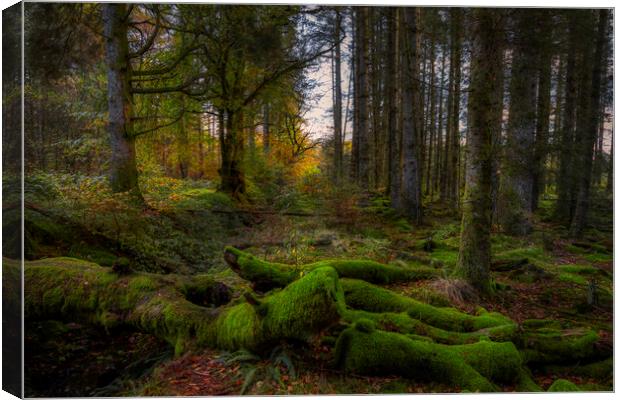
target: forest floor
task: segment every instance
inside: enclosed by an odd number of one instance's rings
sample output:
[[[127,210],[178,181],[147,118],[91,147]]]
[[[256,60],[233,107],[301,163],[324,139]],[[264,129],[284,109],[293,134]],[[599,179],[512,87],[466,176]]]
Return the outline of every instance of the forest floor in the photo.
[[[31,195],[31,258],[64,255],[87,258],[106,266],[119,257],[128,257],[133,268],[189,274],[208,271],[217,279],[234,288],[238,297],[249,285],[227,267],[222,259],[223,245],[238,246],[263,259],[299,265],[327,258],[366,258],[385,263],[406,264],[412,261],[426,263],[442,271],[440,279],[390,285],[390,289],[436,306],[451,306],[470,313],[478,306],[502,313],[519,323],[527,319],[554,319],[565,329],[593,328],[600,335],[598,344],[613,352],[613,224],[608,198],[594,204],[592,226],[580,241],[569,240],[566,229],[550,221],[553,198],[544,199],[536,215],[534,232],[526,237],[508,237],[495,229],[492,236],[493,277],[497,290],[493,297],[481,298],[458,289],[449,276],[458,256],[459,224],[456,214],[437,202],[428,202],[423,226],[415,227],[394,213],[383,196],[359,197],[341,195],[319,195],[283,201],[290,206],[278,209],[248,205],[240,209],[210,187],[188,186],[169,179],[149,183],[145,196],[152,207],[145,211],[131,206],[124,200],[97,196],[97,181],[80,182],[86,189],[63,183],[56,185],[56,195]],[[345,374],[330,367],[330,349],[319,340],[309,345],[283,344],[262,357],[244,351],[232,353],[210,350],[191,352],[175,358],[171,347],[149,335],[128,332],[111,334],[87,326],[49,321],[29,321],[26,328],[26,396],[193,395],[250,394],[410,393],[455,392],[460,388],[396,377],[368,377]],[[575,364],[552,367],[530,368],[536,383],[546,390],[556,378],[568,379],[587,391],[612,390],[612,371],[592,378]],[[81,231],[79,221],[91,221],[88,236]],[[64,226],[56,230],[59,217]],[[512,391],[516,388],[505,386],[501,390]],[[73,204],[68,214],[66,204]]]

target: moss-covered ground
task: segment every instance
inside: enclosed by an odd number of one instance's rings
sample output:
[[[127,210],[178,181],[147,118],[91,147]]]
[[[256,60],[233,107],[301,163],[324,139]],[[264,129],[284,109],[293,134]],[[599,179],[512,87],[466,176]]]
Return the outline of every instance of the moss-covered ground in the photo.
[[[547,218],[554,203],[542,200],[532,235],[517,238],[502,234],[497,226],[492,232],[493,263],[505,265],[527,259],[520,268],[491,272],[496,294],[482,299],[460,287],[451,274],[457,260],[459,241],[459,216],[440,204],[428,202],[424,223],[418,227],[395,215],[381,196],[359,201],[352,196],[305,198],[295,207],[267,209],[271,212],[253,213],[235,211],[237,206],[210,186],[152,179],[144,195],[151,208],[141,209],[128,205],[123,199],[89,198],[83,193],[97,193],[98,183],[88,180],[75,183],[86,187],[82,192],[63,182],[56,184],[54,197],[36,199],[47,215],[32,211],[30,259],[54,256],[78,257],[107,266],[126,258],[132,270],[206,275],[233,288],[233,302],[243,302],[243,295],[254,287],[228,267],[223,257],[224,246],[236,246],[260,260],[291,265],[293,269],[330,259],[365,259],[388,265],[397,270],[420,266],[435,272],[422,280],[377,282],[384,288],[420,304],[454,308],[473,317],[457,337],[446,330],[464,322],[426,320],[406,307],[390,310],[394,315],[364,315],[383,331],[405,333],[417,343],[430,335],[436,343],[472,343],[481,339],[472,327],[483,308],[488,315],[502,315],[517,324],[518,329],[537,329],[537,337],[522,336],[516,344],[534,383],[544,390],[611,391],[613,383],[610,362],[604,359],[570,359],[580,345],[559,351],[552,346],[558,340],[593,340],[597,349],[611,356],[613,332],[613,253],[610,227],[589,228],[579,241],[571,240],[566,229]],[[95,360],[107,360],[108,352],[119,352],[115,366],[138,365],[149,357],[155,361],[136,374],[111,376],[104,384],[91,376],[105,373],[104,361],[90,363],[97,373],[65,368],[79,359],[69,347],[73,339],[66,334],[67,324],[34,322],[28,326],[27,348],[49,350],[48,356],[35,358],[41,367],[31,369],[27,396],[41,393],[34,382],[55,381],[58,386],[54,394],[167,395],[268,394],[458,392],[468,389],[455,381],[423,380],[397,372],[378,377],[369,372],[336,367],[333,350],[341,330],[324,331],[305,345],[295,340],[260,354],[199,348],[175,357],[171,346],[147,334],[137,342],[151,343],[152,354],[143,357],[132,347],[116,346],[125,333],[80,331],[82,346],[96,348]],[[524,390],[517,381],[498,380],[494,389],[506,392]],[[528,339],[548,347],[545,356],[528,350]],[[89,382],[90,391],[72,392],[70,381]],[[434,326],[435,332],[424,331],[420,321]],[[311,214],[302,216],[286,215],[290,210]],[[556,353],[557,360],[547,356]],[[346,294],[346,278],[342,284]]]

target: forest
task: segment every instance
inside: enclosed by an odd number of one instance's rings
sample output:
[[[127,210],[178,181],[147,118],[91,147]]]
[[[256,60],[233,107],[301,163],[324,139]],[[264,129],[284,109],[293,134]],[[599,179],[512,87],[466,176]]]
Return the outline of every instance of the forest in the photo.
[[[25,397],[164,396],[613,391],[613,85],[613,9],[496,8],[287,5],[68,3],[28,2],[3,11],[3,323],[21,316],[21,255],[23,263]],[[21,337],[21,328],[4,332],[3,359],[16,356],[6,344]],[[3,375],[19,372],[5,362]]]

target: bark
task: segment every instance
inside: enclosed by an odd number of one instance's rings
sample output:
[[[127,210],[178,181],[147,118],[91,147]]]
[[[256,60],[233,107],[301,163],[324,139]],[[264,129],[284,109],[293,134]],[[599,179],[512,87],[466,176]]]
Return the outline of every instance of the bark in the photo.
[[[403,45],[404,57],[402,65],[404,81],[403,98],[403,127],[402,132],[403,136],[402,151],[403,159],[401,205],[401,211],[417,223],[421,223],[422,216],[421,199],[421,175],[419,159],[419,141],[420,119],[418,113],[421,112],[420,100],[418,60],[420,45],[417,33],[417,26],[419,15],[419,8],[407,8],[403,11],[404,17],[404,41]]]
[[[400,153],[399,138],[397,126],[398,110],[398,104],[396,84],[395,79],[398,62],[398,39],[399,35],[398,10],[395,6],[389,9],[387,32],[388,30],[387,53],[387,62],[386,68],[387,72],[386,89],[386,106],[388,114],[387,128],[388,132],[389,163],[388,166],[389,170],[388,175],[389,182],[388,186],[392,207],[396,209],[400,208]]]
[[[459,181],[458,183],[459,171],[460,145],[460,92],[461,70],[461,58],[462,48],[461,44],[462,38],[462,10],[458,8],[451,8],[451,20],[452,24],[451,28],[453,52],[454,72],[452,106],[452,111],[451,136],[450,143],[451,149],[450,151],[448,187],[447,191],[449,200],[455,209],[458,208],[459,192],[458,194]]]
[[[446,52],[442,50],[442,63],[439,87],[440,94],[439,95],[438,113],[437,124],[438,124],[437,131],[437,140],[435,156],[435,164],[433,174],[433,189],[432,194],[439,192],[440,188],[440,168],[442,161],[442,151],[444,119],[443,113],[444,107],[444,99],[445,70],[446,62]]]
[[[552,26],[551,15],[548,10],[542,10],[537,14],[538,26],[538,46],[539,51],[538,72],[538,90],[536,128],[534,155],[532,170],[532,199],[531,210],[534,211],[538,208],[538,200],[542,190],[544,189],[544,175],[549,131],[550,101],[551,71],[551,58],[552,54],[551,43]]]
[[[507,149],[502,170],[502,181],[500,185],[500,222],[505,232],[514,235],[524,235],[530,232],[532,228],[532,217],[531,213],[532,197],[532,176],[531,172],[534,149],[536,118],[536,102],[531,100],[536,98],[536,77],[537,53],[534,40],[533,21],[531,15],[521,9],[517,14],[517,31],[514,46],[513,66],[510,87],[510,104],[507,141]]]
[[[494,153],[493,148],[493,138],[498,135],[501,126],[497,116],[502,107],[497,91],[502,84],[503,52],[499,39],[501,34],[502,24],[501,14],[493,10],[475,9],[473,19],[473,42],[470,93],[470,115],[466,150],[467,154],[467,163],[465,189],[462,210],[461,239],[456,273],[464,278],[478,290],[484,292],[490,291],[489,275],[491,254],[490,237],[492,209],[491,196],[491,184]]]
[[[130,192],[141,198],[138,183],[138,173],[136,165],[136,152],[132,120],[133,114],[133,102],[130,85],[131,73],[131,68],[127,35],[129,17],[126,4],[103,4],[103,17],[105,40],[105,57],[107,69],[108,85],[108,93],[107,93],[109,120],[107,127],[111,149],[112,157],[110,165],[110,184],[114,192]]]
[[[340,33],[341,29],[341,15],[338,9],[336,11],[336,24],[334,30],[334,40],[335,44],[334,53],[334,99],[333,103],[334,133],[334,182],[338,185],[342,180],[343,167],[342,163],[343,157],[342,118],[342,110],[341,53]]]
[[[579,36],[577,26],[579,19],[577,12],[573,12],[569,20],[569,44],[568,55],[566,63],[566,77],[564,111],[560,152],[560,163],[557,183],[558,191],[558,200],[556,204],[555,213],[556,218],[563,222],[570,221],[571,217],[571,204],[570,191],[572,179],[571,166],[573,162],[573,147],[575,123],[575,107],[577,95],[576,74],[576,56]]]
[[[241,165],[243,160],[244,146],[243,132],[240,127],[241,112],[234,112],[231,110],[220,111],[220,150],[222,163],[219,172],[221,179],[220,189],[224,192],[231,194],[234,198],[241,200],[245,198],[246,189],[245,180]]]
[[[607,180],[606,189],[607,193],[613,193],[613,181],[614,159],[614,137],[613,126],[610,132],[611,139],[610,152],[607,173]]]
[[[593,149],[597,134],[597,124],[600,115],[601,99],[601,81],[604,70],[602,65],[606,65],[605,55],[606,33],[608,14],[608,10],[602,8],[599,13],[598,30],[598,36],[592,66],[590,91],[589,102],[589,116],[586,128],[583,132],[581,146],[579,150],[581,159],[580,163],[580,174],[578,182],[578,194],[574,216],[571,224],[570,231],[571,236],[576,237],[580,237],[586,225],[590,199],[590,190],[592,173],[593,153]],[[583,68],[590,68],[590,63],[584,63]],[[583,98],[586,93],[582,93]]]
[[[183,115],[179,121],[179,124],[177,134],[177,150],[179,173],[180,176],[183,180],[189,176],[190,159],[189,138],[187,115]],[[180,100],[184,110],[185,107],[185,101],[183,96]]]
[[[270,110],[269,104],[263,104],[263,134],[262,138],[263,142],[263,155],[268,156],[271,150],[270,149],[271,146],[270,141]]]
[[[427,155],[426,178],[425,194],[429,195],[432,189],[431,174],[433,154],[433,149],[436,131],[436,110],[435,65],[435,36],[433,35],[431,39],[430,62],[430,88],[429,99],[430,103],[429,110],[429,134]]]
[[[358,170],[357,178],[359,186],[363,190],[368,190],[370,182],[370,140],[369,113],[370,109],[369,104],[369,71],[370,67],[369,48],[369,11],[368,7],[360,7],[356,13],[356,20],[358,36],[356,43],[358,63],[358,68],[356,75],[358,92],[356,93],[358,109],[357,115],[359,120],[357,137],[358,137]]]

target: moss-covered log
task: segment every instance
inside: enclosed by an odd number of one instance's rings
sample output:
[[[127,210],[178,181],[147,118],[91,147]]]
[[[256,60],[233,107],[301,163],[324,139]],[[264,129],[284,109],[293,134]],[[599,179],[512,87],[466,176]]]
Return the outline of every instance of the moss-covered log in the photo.
[[[524,359],[529,363],[540,364],[551,364],[582,360],[600,359],[608,356],[608,354],[597,347],[598,335],[594,331],[586,329],[580,329],[562,330],[554,328],[541,328],[534,330],[525,330],[518,338]]]
[[[335,351],[335,361],[337,366],[351,372],[372,375],[400,375],[411,378],[431,380],[455,385],[464,390],[486,392],[498,391],[498,387],[493,383],[518,383],[523,372],[519,352],[511,342],[499,343],[483,341],[472,344],[450,346],[415,340],[401,334],[376,330],[371,321],[359,320],[354,327],[343,331],[337,341]]]
[[[567,380],[563,379],[558,379],[548,388],[548,392],[577,392],[581,390],[573,383]]]
[[[508,325],[514,325],[513,321],[501,314],[480,309],[478,315],[472,315],[461,312],[453,308],[434,307],[430,305],[360,280],[348,279],[341,279],[347,305],[354,308],[377,313],[387,312],[406,313],[411,317],[438,328],[459,332],[473,332],[483,329]]]
[[[419,266],[407,268],[383,264],[368,260],[325,260],[300,266],[294,266],[286,264],[269,262],[261,260],[248,253],[228,246],[225,250],[224,258],[232,269],[241,277],[254,283],[256,287],[265,290],[285,286],[292,282],[306,272],[327,266],[336,269],[340,278],[353,278],[375,283],[386,284],[390,283],[434,278],[439,276],[439,270],[425,266]]]
[[[360,310],[347,310],[343,316],[346,321],[350,322],[354,322],[362,319],[366,319],[374,322],[379,330],[392,331],[404,334],[421,336],[438,343],[447,344],[465,344],[478,342],[482,338],[488,338],[493,341],[498,342],[513,341],[517,335],[518,325],[513,323],[486,328],[481,329],[473,332],[457,332],[443,329],[432,326],[412,317],[405,312],[397,313],[391,312],[377,313]]]
[[[128,326],[164,339],[174,345],[177,353],[182,351],[189,342],[216,348],[261,350],[283,339],[303,340],[329,325],[338,321],[344,307],[343,293],[335,270],[331,268],[317,268],[284,289],[262,299],[254,305],[244,301],[217,308],[210,308],[197,305],[187,300],[187,294],[205,291],[206,285],[214,285],[208,280],[194,281],[190,277],[141,273],[119,276],[110,269],[83,261],[69,258],[54,258],[25,263],[25,313],[27,318],[58,318],[96,323],[108,329],[124,326]],[[19,269],[19,263],[5,261],[5,268]]]

